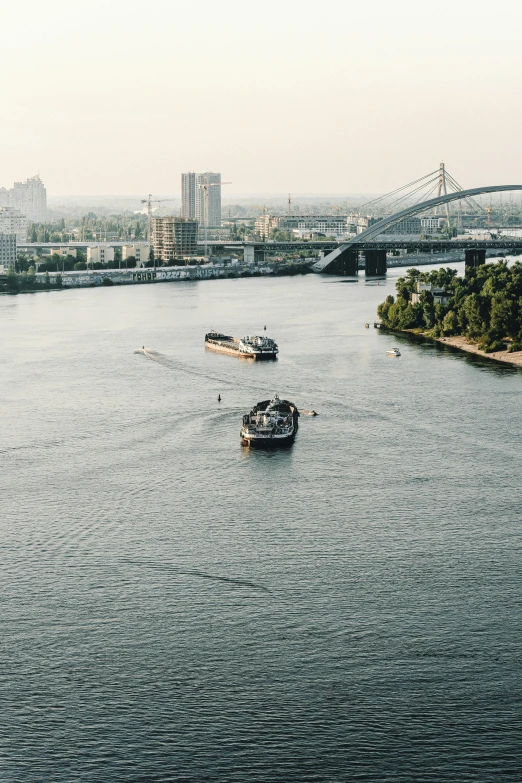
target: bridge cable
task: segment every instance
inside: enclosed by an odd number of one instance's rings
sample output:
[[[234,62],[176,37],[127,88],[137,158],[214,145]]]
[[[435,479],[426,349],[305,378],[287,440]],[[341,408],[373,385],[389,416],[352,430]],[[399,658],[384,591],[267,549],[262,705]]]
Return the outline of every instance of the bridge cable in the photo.
[[[438,174],[438,170],[428,173],[422,177],[415,180],[390,192],[369,201],[362,204],[356,208],[360,209],[376,202],[380,201],[393,195],[424,180],[433,175]]]

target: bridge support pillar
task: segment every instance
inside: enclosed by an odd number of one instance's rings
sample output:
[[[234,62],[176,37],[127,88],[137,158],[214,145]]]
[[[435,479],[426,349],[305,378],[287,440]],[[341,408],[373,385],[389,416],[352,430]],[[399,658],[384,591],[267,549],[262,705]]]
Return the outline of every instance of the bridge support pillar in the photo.
[[[486,259],[486,250],[477,248],[471,248],[465,250],[465,267],[466,271],[473,269],[485,263]]]
[[[345,248],[337,257],[325,270],[326,273],[335,275],[354,276],[358,275],[359,257],[359,250],[355,248]]]
[[[244,263],[248,265],[263,265],[265,261],[265,251],[261,248],[257,247],[253,245],[244,245]]]
[[[374,249],[364,250],[365,260],[365,274],[368,276],[382,276],[386,274],[387,266],[386,250]]]

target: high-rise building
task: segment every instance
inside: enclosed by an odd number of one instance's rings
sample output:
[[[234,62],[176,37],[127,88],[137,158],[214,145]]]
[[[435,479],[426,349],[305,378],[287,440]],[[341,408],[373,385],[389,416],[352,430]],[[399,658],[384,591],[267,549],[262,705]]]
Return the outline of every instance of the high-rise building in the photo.
[[[154,217],[152,235],[155,261],[168,265],[174,260],[195,255],[197,251],[197,239],[198,223],[195,219],[167,216],[169,217]]]
[[[207,172],[199,173],[189,172],[182,174],[182,218],[194,218],[199,221],[200,225],[212,227],[221,227],[221,173]]]
[[[4,206],[0,206],[0,234],[15,234],[18,243],[21,244],[27,240],[27,217],[18,210],[11,207]]]
[[[6,270],[10,267],[16,264],[16,234],[10,234],[0,233],[0,265]]]
[[[196,217],[195,210],[196,199],[195,190],[195,180],[196,174],[193,172],[190,172],[181,174],[181,186],[182,200],[181,217],[193,219]]]
[[[19,210],[31,222],[44,222],[47,218],[47,196],[46,189],[40,177],[38,175],[29,178],[24,182],[15,182],[13,187],[9,192],[9,206]]]

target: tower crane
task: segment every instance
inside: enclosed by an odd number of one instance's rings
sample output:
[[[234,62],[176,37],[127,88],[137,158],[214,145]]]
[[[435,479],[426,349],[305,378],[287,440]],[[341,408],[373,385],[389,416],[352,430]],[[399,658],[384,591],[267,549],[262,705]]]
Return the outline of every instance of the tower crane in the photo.
[[[205,177],[205,182],[198,184],[199,189],[203,191],[204,207],[203,216],[204,220],[205,234],[205,242],[204,251],[205,257],[207,254],[208,232],[209,213],[208,212],[208,195],[210,186],[211,187],[232,184],[231,182],[217,182],[209,183],[207,177]]]
[[[174,199],[152,199],[152,194],[149,194],[147,199],[141,199],[141,204],[147,204],[148,230],[148,239],[150,248],[152,248],[152,203],[171,202],[176,200]],[[154,270],[155,268],[155,257],[154,259]]]

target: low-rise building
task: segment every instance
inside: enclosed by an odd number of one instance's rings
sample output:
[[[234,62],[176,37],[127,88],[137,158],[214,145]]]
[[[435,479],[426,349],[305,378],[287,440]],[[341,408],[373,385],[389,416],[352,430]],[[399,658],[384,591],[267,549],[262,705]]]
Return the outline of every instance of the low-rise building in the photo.
[[[315,235],[333,236],[337,238],[343,237],[349,234],[346,215],[311,215],[307,216],[297,215],[276,216],[265,214],[258,217],[255,222],[255,230],[257,234],[265,238],[269,237],[272,231],[277,229],[290,232],[297,232],[297,236],[305,237]]]
[[[54,255],[59,255],[61,259],[70,256],[76,258],[77,256],[77,248],[71,248],[65,247],[61,246],[63,247],[51,248],[49,252],[51,256]]]
[[[109,263],[114,261],[114,248],[106,244],[102,244],[94,246],[89,246],[87,249],[87,263],[88,265],[96,263]]]
[[[398,222],[386,229],[383,233],[397,235],[415,235],[439,233],[444,222],[443,219],[435,217],[425,217],[421,218],[412,216]]]
[[[421,221],[421,228],[423,233],[431,234],[440,232],[445,220],[437,217],[425,217],[420,219]]]
[[[130,258],[135,258],[137,267],[143,267],[149,259],[150,247],[148,243],[135,244],[122,245],[122,261],[125,261]]]
[[[434,304],[440,304],[445,305],[449,303],[452,295],[444,289],[426,282],[416,281],[416,291],[412,293],[411,301],[414,304],[418,303],[422,292],[427,292],[432,293]]]
[[[0,263],[6,271],[10,267],[16,265],[16,246],[17,248],[16,234],[0,233]]]

